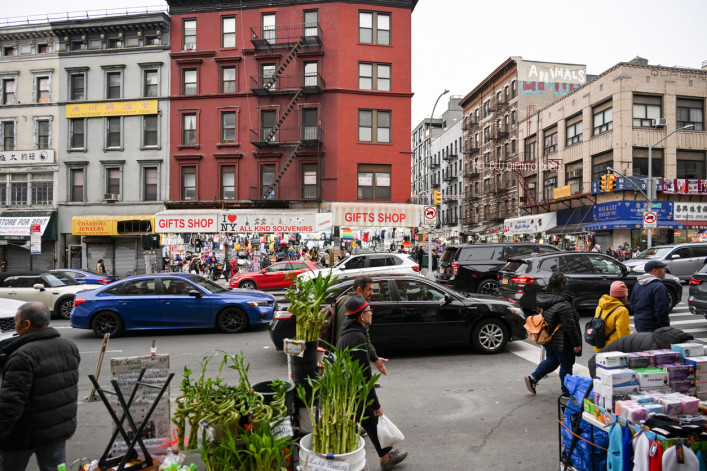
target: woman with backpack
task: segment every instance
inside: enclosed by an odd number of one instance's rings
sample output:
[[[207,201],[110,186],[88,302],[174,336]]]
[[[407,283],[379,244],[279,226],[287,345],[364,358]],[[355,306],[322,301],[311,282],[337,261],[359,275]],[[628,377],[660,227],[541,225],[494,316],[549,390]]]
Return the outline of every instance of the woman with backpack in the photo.
[[[542,315],[548,326],[548,332],[553,333],[551,342],[545,345],[545,359],[539,364],[534,372],[525,378],[526,387],[532,394],[536,394],[537,383],[544,377],[559,368],[562,396],[570,396],[569,391],[564,384],[565,375],[571,375],[576,356],[580,356],[582,351],[582,339],[579,321],[579,315],[573,306],[573,297],[569,292],[567,278],[562,273],[554,273],[550,278],[545,290],[537,294],[537,306],[542,309]]]
[[[610,286],[610,293],[603,295],[600,299],[595,312],[595,318],[599,318],[603,320],[605,332],[604,337],[604,343],[600,346],[596,345],[593,347],[595,352],[599,352],[605,347],[615,340],[619,338],[630,334],[629,322],[630,324],[628,305],[629,307],[628,294],[628,289],[624,282],[620,281],[615,281]]]

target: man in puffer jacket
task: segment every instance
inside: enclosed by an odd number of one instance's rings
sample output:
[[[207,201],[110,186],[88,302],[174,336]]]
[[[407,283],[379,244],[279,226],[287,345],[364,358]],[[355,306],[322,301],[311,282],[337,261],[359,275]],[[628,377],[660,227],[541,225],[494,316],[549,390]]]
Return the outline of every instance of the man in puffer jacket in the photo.
[[[572,373],[572,369],[575,362],[575,355],[581,355],[582,347],[582,340],[578,312],[574,309],[572,296],[568,291],[568,283],[565,276],[560,273],[555,273],[551,277],[545,290],[537,294],[537,306],[543,309],[542,314],[548,325],[549,333],[553,334],[551,342],[545,346],[546,358],[537,367],[533,373],[525,378],[526,387],[532,394],[536,394],[536,385],[544,377],[559,367],[562,394],[569,397],[569,392],[564,383],[565,376]],[[556,330],[557,325],[561,326]]]
[[[19,337],[4,348],[2,352],[8,356],[2,371],[2,385],[0,392],[0,471],[24,471],[31,456],[35,454],[41,471],[56,471],[58,465],[66,462],[66,441],[74,434],[77,425],[78,369],[80,358],[76,344],[61,337],[58,331],[48,326],[50,319],[49,309],[42,302],[31,302],[20,306],[15,317],[15,326]]]
[[[652,332],[634,333],[620,338],[616,340],[602,349],[602,353],[613,351],[627,353],[638,352],[661,349],[669,349],[672,344],[684,343],[694,339],[692,335],[672,327],[661,327]],[[595,378],[596,372],[596,360],[594,355],[588,362],[588,366],[591,376]]]
[[[632,291],[630,303],[633,309],[634,323],[637,332],[652,332],[658,328],[670,325],[667,287],[661,282],[665,278],[666,264],[657,260],[651,260],[645,264],[645,274],[638,277]]]

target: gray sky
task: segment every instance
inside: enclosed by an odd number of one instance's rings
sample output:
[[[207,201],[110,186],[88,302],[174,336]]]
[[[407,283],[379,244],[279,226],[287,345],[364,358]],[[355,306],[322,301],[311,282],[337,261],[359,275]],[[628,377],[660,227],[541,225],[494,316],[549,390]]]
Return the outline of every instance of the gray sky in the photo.
[[[707,29],[703,26],[707,14],[707,3],[703,0],[595,0],[591,2],[575,2],[563,0],[484,2],[472,0],[420,0],[412,16],[412,88],[413,92],[411,126],[430,116],[436,97],[446,88],[454,95],[465,95],[508,57],[517,55],[529,60],[586,64],[588,74],[597,75],[618,62],[630,60],[637,55],[648,59],[650,64],[699,68],[707,56],[707,50],[698,51],[707,44]],[[166,5],[161,0],[71,0],[63,3],[52,0],[30,0],[26,2],[3,0],[2,17],[11,17],[73,11]],[[446,106],[446,96],[436,108],[435,115],[439,116]]]

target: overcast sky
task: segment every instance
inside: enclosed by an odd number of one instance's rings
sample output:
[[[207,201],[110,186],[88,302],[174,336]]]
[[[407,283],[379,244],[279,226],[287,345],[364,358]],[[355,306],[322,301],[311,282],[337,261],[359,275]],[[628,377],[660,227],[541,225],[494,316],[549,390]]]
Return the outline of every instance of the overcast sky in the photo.
[[[411,126],[430,116],[436,97],[445,89],[450,89],[450,95],[465,95],[507,58],[518,55],[527,60],[585,64],[588,74],[597,75],[617,63],[640,56],[648,59],[650,64],[699,68],[707,58],[707,28],[704,24],[707,13],[707,0],[598,0],[579,2],[560,0],[485,2],[470,0],[420,0],[412,16],[412,88],[413,92]],[[71,11],[166,5],[161,0],[70,0],[62,3],[51,0],[35,0],[23,1],[4,0],[0,16],[11,17]],[[446,106],[446,96],[436,108],[435,115],[439,116]]]

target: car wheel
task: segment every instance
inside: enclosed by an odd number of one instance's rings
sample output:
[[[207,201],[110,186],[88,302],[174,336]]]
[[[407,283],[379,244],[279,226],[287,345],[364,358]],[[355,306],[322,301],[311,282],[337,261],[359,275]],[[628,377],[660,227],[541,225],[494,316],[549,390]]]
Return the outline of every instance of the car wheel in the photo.
[[[668,307],[668,312],[672,311],[672,310],[675,306],[675,301],[676,297],[671,289],[667,289]]]
[[[471,335],[471,343],[473,347],[477,352],[486,354],[498,352],[504,348],[508,341],[507,327],[499,320],[492,318],[484,318],[474,328]]]
[[[91,324],[93,330],[96,336],[102,339],[107,332],[112,338],[117,337],[123,333],[124,327],[122,319],[116,313],[108,311],[101,311],[94,315]]]
[[[219,313],[217,320],[217,326],[219,330],[225,333],[239,333],[246,329],[249,323],[247,313],[236,307],[228,307]]]
[[[240,282],[239,288],[246,289],[257,289],[257,286],[255,282],[251,280],[248,280],[241,283]]]
[[[497,280],[490,279],[486,279],[481,282],[477,288],[477,292],[481,294],[494,295],[498,289],[498,284]]]
[[[74,302],[73,298],[63,298],[56,303],[55,309],[55,313],[62,319],[70,319],[70,315],[73,308]]]

